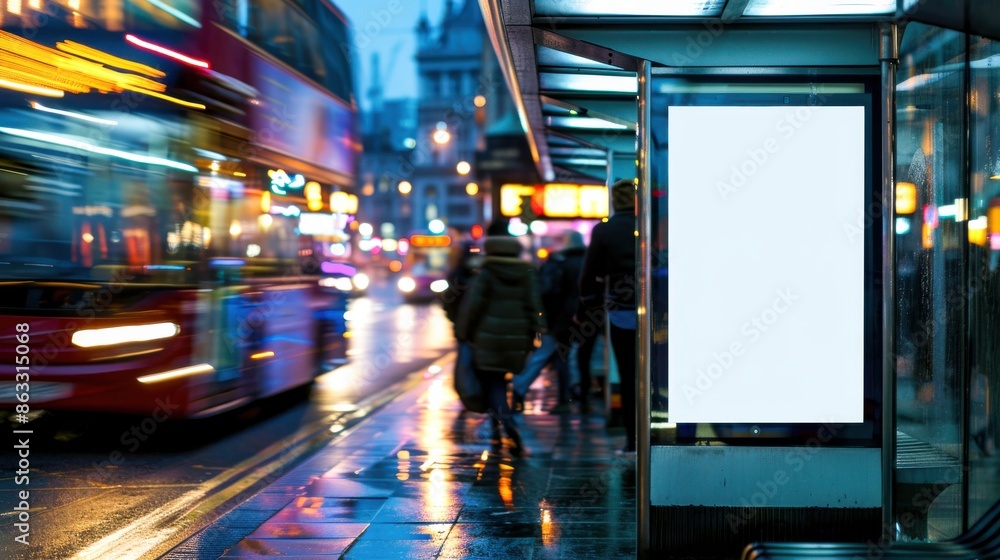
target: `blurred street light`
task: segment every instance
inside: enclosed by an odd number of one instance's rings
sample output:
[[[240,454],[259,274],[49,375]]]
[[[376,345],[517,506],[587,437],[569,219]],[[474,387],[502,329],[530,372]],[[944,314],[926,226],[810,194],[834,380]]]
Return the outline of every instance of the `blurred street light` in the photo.
[[[466,185],[466,191],[468,195],[473,196],[477,195],[479,191],[479,187],[477,183],[471,182]]]
[[[451,138],[450,134],[447,130],[447,123],[441,121],[436,124],[436,129],[432,136],[433,141],[439,145],[443,145],[449,142]]]
[[[446,144],[450,141],[451,135],[445,130],[436,130],[432,137],[435,143],[442,145]]]
[[[399,192],[404,195],[409,194],[412,190],[412,186],[410,182],[404,180],[399,183],[398,188]]]
[[[456,166],[456,171],[461,175],[467,175],[471,170],[471,166],[468,162],[464,161],[459,161]]]

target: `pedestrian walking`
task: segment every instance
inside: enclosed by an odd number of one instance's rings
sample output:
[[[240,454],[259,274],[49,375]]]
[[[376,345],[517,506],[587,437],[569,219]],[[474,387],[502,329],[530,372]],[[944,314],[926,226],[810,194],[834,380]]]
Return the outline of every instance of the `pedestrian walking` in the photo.
[[[636,263],[636,246],[635,187],[632,179],[617,181],[612,187],[612,206],[615,213],[605,222],[598,223],[592,231],[590,245],[587,250],[580,279],[580,309],[577,314],[578,323],[601,321],[605,315],[609,324],[611,346],[618,365],[621,382],[621,408],[626,431],[626,443],[621,453],[634,454],[636,449],[636,361],[635,352],[637,319],[635,271]]]
[[[570,230],[563,235],[561,249],[552,253],[539,270],[539,283],[542,304],[548,330],[542,335],[541,346],[532,353],[523,370],[514,377],[512,395],[515,411],[522,410],[528,389],[541,373],[546,364],[551,363],[558,375],[558,402],[550,412],[555,413],[569,412],[572,397],[571,384],[570,357],[573,348],[574,318],[579,302],[579,280],[586,248],[581,233]],[[582,412],[589,412],[585,397],[581,397]]]
[[[544,330],[545,324],[542,314],[534,266],[518,257],[523,249],[517,239],[507,236],[497,235],[487,237],[484,244],[485,258],[480,272],[475,278],[463,302],[459,315],[456,333],[460,341],[470,342],[474,349],[474,368],[486,391],[493,437],[498,444],[501,440],[501,425],[511,440],[510,453],[520,457],[526,450],[507,401],[507,373],[522,370],[528,353],[534,348],[535,335]]]

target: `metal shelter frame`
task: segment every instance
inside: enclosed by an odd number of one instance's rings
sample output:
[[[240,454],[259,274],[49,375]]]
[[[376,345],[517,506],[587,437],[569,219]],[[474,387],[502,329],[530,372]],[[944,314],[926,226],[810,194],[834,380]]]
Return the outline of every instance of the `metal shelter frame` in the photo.
[[[986,0],[923,0],[873,1],[871,13],[757,15],[764,0],[713,0],[697,3],[665,3],[600,0],[479,0],[491,40],[511,91],[538,171],[544,181],[604,180],[608,185],[620,177],[638,177],[638,383],[637,414],[639,419],[650,419],[650,306],[651,302],[650,255],[651,212],[650,141],[651,80],[655,76],[757,77],[880,74],[881,125],[874,133],[881,154],[882,232],[882,294],[892,294],[896,284],[894,257],[894,117],[896,74],[902,30],[909,19],[976,33],[1000,35],[1000,18],[991,16]],[[895,364],[890,350],[895,345],[893,297],[882,297],[882,527],[887,537],[892,526],[893,478],[895,451]],[[638,422],[638,548],[642,557],[650,548],[650,429],[648,421]],[[686,5],[698,5],[684,13]]]

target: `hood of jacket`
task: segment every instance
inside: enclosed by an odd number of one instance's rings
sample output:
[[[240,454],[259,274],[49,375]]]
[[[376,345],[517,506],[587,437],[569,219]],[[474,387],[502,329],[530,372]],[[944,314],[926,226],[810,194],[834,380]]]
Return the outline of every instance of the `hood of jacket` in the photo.
[[[518,258],[523,249],[519,241],[515,237],[498,236],[494,237],[487,237],[484,246],[486,254],[482,267],[487,270],[495,277],[505,283],[512,283],[518,281],[530,272],[533,268],[531,264]]]

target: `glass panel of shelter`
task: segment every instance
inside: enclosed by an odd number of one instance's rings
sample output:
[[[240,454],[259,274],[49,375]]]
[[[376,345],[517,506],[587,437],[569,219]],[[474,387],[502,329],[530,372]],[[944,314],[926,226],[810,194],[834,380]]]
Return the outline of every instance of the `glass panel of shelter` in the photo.
[[[967,433],[969,450],[968,519],[971,524],[1000,498],[1000,479],[997,475],[996,450],[1000,401],[1000,42],[971,36],[969,50],[970,70],[970,197],[968,222],[969,276],[968,318],[970,338],[969,355],[970,367]]]
[[[924,476],[918,493],[911,469],[897,468],[894,504],[898,535],[903,538],[928,538],[933,540],[955,536],[962,530],[962,474],[958,461],[962,454],[963,398],[966,352],[965,338],[967,313],[966,282],[967,251],[966,230],[967,202],[965,168],[965,35],[919,24],[907,27],[901,47],[896,109],[897,129],[896,148],[897,216],[895,232],[897,283],[896,294],[896,422],[898,432],[915,439],[926,453],[942,454],[941,459],[953,458],[953,468]]]

